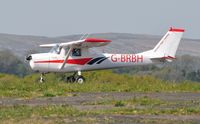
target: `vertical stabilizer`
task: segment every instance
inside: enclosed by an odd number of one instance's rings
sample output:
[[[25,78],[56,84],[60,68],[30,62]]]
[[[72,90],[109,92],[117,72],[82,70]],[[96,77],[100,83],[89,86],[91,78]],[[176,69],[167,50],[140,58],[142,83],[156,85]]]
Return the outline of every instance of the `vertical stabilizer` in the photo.
[[[162,57],[166,57],[166,56],[168,57],[175,58],[175,55],[181,39],[184,31],[185,31],[184,29],[172,28],[170,28],[170,29],[160,41],[154,48],[152,51],[154,53],[156,54],[154,55],[165,55]]]

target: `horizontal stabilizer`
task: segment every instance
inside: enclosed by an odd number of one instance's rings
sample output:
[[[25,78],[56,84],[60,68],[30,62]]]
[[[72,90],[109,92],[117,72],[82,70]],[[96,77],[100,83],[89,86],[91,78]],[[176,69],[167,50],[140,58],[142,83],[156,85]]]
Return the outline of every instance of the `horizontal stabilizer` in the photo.
[[[151,58],[149,59],[159,61],[163,62],[167,61],[170,62],[175,59],[177,58],[170,56],[164,56],[162,57],[157,57]]]

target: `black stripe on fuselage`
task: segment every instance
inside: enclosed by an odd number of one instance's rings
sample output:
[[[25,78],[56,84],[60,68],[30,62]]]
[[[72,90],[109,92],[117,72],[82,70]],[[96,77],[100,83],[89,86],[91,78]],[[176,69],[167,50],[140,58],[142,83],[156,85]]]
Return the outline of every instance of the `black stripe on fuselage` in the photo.
[[[101,63],[107,59],[109,58],[107,57],[108,58],[104,58],[98,61],[96,64],[100,64]]]
[[[104,57],[100,57],[93,59],[89,62],[87,64],[91,65],[102,59],[106,58]]]

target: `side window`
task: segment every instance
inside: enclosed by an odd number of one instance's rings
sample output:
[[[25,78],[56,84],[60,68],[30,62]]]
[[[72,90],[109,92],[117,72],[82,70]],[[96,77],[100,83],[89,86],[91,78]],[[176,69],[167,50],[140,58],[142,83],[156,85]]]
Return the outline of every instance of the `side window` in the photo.
[[[81,56],[81,49],[79,48],[74,48],[72,51],[72,56]]]

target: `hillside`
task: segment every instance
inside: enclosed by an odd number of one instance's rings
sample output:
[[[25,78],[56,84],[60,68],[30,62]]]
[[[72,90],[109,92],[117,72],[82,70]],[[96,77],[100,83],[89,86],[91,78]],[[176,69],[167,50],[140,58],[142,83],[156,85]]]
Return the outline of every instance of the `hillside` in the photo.
[[[150,49],[155,46],[156,43],[160,40],[162,36],[149,35],[139,34],[116,33],[115,33],[104,33],[100,34],[91,34],[90,37],[104,38],[112,40],[113,42],[107,46],[99,48],[94,48],[100,51],[116,53],[136,53],[141,51]],[[78,40],[83,35],[73,35],[57,37],[53,37],[35,36],[14,35],[12,34],[0,34],[0,50],[8,49],[10,50],[22,59],[25,55],[31,51],[38,51],[43,52],[48,51],[38,47],[38,45],[46,43],[63,42],[67,42],[73,40]],[[199,49],[200,44],[200,40],[188,39],[183,39],[180,45],[178,53],[180,55],[187,54],[195,56],[198,56],[200,53],[200,47]]]

